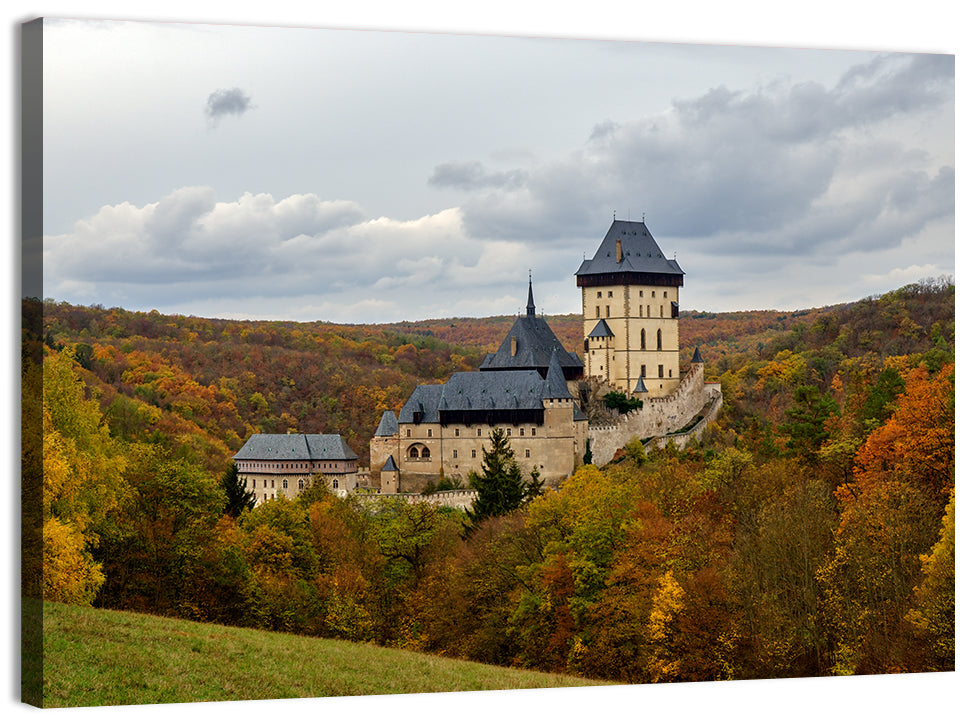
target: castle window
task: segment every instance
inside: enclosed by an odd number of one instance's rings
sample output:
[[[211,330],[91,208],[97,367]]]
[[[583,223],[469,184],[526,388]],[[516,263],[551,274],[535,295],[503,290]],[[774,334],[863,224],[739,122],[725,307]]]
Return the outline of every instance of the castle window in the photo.
[[[643,297],[644,294],[642,290],[639,291],[639,296],[642,297]]]
[[[299,491],[304,489],[304,481],[303,479],[299,479]]]
[[[662,338],[661,329],[657,329],[657,350],[662,350]]]
[[[530,458],[530,449],[525,449],[525,458]]]
[[[411,429],[406,429],[406,437],[411,437]]]
[[[458,457],[458,450],[456,449],[454,450],[453,451],[453,459],[457,459]]]
[[[507,428],[506,431],[507,438],[509,436],[511,436],[511,428]]]
[[[612,291],[608,291],[608,297],[610,297],[610,299],[613,295]]]
[[[650,307],[648,304],[646,307],[646,316],[649,317],[650,315]]]
[[[597,298],[601,298],[602,297],[602,293],[601,291],[597,291]]]
[[[664,306],[662,305],[660,305],[660,317],[664,317]]]
[[[474,448],[471,452],[471,456],[473,459],[477,457],[477,452]]]
[[[417,446],[412,446],[409,451],[409,457],[414,460],[417,460],[419,457],[419,450]]]
[[[460,433],[460,429],[456,428],[455,430],[454,428],[454,433],[455,437],[459,437]]]
[[[646,334],[645,329],[641,329],[641,349],[644,350],[646,349]]]
[[[480,437],[482,436],[482,430],[483,429],[479,428],[477,430],[477,436]]]
[[[433,429],[427,429],[427,436],[431,438],[433,433],[432,430]]]
[[[430,458],[430,450],[426,447],[422,449],[421,454],[422,459],[425,460]]]
[[[607,318],[610,317],[610,306],[607,305],[606,308],[606,316]]]
[[[658,367],[658,377],[663,379],[664,375],[664,367],[661,363]]]
[[[667,295],[667,291],[664,291],[663,293],[663,297],[665,298],[669,297]]]
[[[671,378],[673,377],[673,372],[671,367],[668,371],[668,375],[670,379]]]
[[[519,432],[520,436],[524,436],[525,432],[524,428],[520,428]]]
[[[332,485],[333,489],[338,489],[338,483],[339,483],[337,479],[333,479]]]
[[[531,430],[531,435],[534,436],[536,435],[536,430],[537,429],[533,428]]]
[[[651,297],[655,298],[656,296],[655,289],[653,292],[652,290],[652,294]]]
[[[285,489],[289,488],[288,487],[288,481],[287,479],[283,479],[282,483],[282,487]]]
[[[642,316],[643,312],[643,307],[641,304],[639,307],[639,315]]]
[[[640,375],[644,378],[646,377],[646,366],[644,363],[641,367]]]

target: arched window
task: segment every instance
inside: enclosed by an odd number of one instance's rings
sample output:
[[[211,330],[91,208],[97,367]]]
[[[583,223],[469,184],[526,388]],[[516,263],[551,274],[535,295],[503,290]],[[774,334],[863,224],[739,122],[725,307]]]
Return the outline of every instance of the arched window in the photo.
[[[417,460],[419,457],[419,450],[417,446],[412,446],[409,451],[409,457]]]
[[[421,451],[421,456],[423,460],[431,458],[430,457],[430,452],[429,448],[425,447],[423,447]]]
[[[662,350],[662,336],[661,329],[657,329],[657,350]]]
[[[641,349],[644,350],[646,349],[646,333],[645,329],[641,329]]]
[[[303,479],[299,479],[299,491],[304,489],[304,481]]]
[[[289,488],[288,487],[288,481],[287,479],[283,479],[282,483],[282,487],[285,489]]]

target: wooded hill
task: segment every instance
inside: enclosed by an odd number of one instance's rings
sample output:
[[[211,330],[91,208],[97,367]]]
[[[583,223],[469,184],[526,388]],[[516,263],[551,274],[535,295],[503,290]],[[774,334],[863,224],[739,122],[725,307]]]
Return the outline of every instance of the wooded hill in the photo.
[[[923,282],[856,303],[797,313],[684,314],[684,360],[696,343],[724,391],[725,409],[698,445],[647,453],[636,438],[603,469],[586,463],[557,489],[481,520],[458,510],[392,499],[337,498],[317,483],[292,500],[275,499],[251,508],[232,506],[226,461],[253,429],[342,432],[362,451],[382,409],[397,407],[416,383],[442,380],[455,370],[470,369],[505,333],[510,319],[374,326],[218,321],[35,302],[24,303],[22,469],[24,594],[29,597],[401,647],[467,659],[633,683],[954,669],[954,285],[943,280]],[[475,345],[455,345],[444,337],[462,328]]]
[[[219,473],[251,433],[341,433],[366,465],[369,441],[384,410],[398,410],[417,384],[445,381],[455,371],[475,370],[486,352],[494,351],[512,325],[513,317],[462,318],[375,325],[224,320],[48,302],[25,302],[24,313],[33,315],[42,340],[51,349],[69,348],[84,372],[84,380],[110,420],[111,431],[126,440],[150,441],[174,448],[178,454]],[[794,312],[760,311],[727,313],[683,312],[680,320],[681,356],[685,364],[699,345],[710,379],[745,368],[740,377],[777,374],[786,381],[813,375],[798,364],[803,355],[813,356],[824,391],[841,359],[922,353],[931,348],[932,340],[943,337],[948,348],[954,341],[953,285],[937,282],[913,285],[878,298],[869,298],[855,303]],[[573,314],[546,318],[566,347],[580,353],[582,338],[581,320]],[[781,353],[779,363],[797,363],[796,375],[765,366]]]

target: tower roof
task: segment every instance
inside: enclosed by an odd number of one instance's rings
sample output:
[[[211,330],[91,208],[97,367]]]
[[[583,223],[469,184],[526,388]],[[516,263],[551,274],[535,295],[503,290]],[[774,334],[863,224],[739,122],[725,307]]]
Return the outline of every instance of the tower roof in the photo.
[[[389,456],[385,463],[381,469],[381,471],[386,472],[390,472],[399,471],[398,467],[392,454]]]
[[[517,319],[496,351],[487,355],[478,368],[482,371],[524,370],[537,370],[542,377],[546,376],[553,353],[557,355],[557,360],[565,378],[575,378],[581,374],[583,367],[582,361],[576,354],[568,352],[544,319],[536,315],[531,282],[530,280],[526,315]]]
[[[387,409],[383,414],[378,426],[374,434],[376,436],[382,437],[385,436],[389,437],[398,433],[398,422],[394,413]]]
[[[704,362],[699,351],[699,347],[697,345],[691,362],[694,364],[698,363],[702,364]]]
[[[547,372],[545,382],[545,389],[543,393],[543,398],[557,399],[561,398],[565,399],[572,398],[567,386],[563,372],[558,361],[556,351],[553,350]]]
[[[596,325],[590,333],[588,337],[593,338],[598,337],[602,338],[607,337],[614,337],[614,334],[605,319],[601,319]]]
[[[643,221],[626,221],[614,220],[610,228],[592,259],[584,260],[575,275],[582,281],[588,276],[624,274],[659,276],[662,284],[681,285],[684,273],[676,261],[665,256]]]

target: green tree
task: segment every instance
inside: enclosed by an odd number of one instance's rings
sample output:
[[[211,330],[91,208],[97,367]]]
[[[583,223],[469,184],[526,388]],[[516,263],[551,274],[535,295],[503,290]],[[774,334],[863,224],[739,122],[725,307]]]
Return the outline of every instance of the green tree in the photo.
[[[222,475],[220,481],[221,487],[225,494],[227,501],[223,512],[236,518],[245,510],[253,510],[255,503],[255,497],[253,492],[245,488],[239,476],[237,465],[232,461]]]
[[[469,519],[473,526],[477,526],[485,519],[490,517],[504,515],[520,507],[524,502],[526,493],[521,471],[514,457],[506,432],[500,428],[496,428],[490,434],[491,448],[483,448],[482,473],[469,472],[469,484],[479,493],[469,513]]]
[[[839,413],[839,409],[835,401],[829,396],[822,394],[815,386],[801,385],[794,390],[794,404],[786,412],[787,421],[780,429],[788,435],[787,447],[809,464],[815,460],[817,450],[829,436],[829,432],[826,428],[826,422],[833,415]]]

